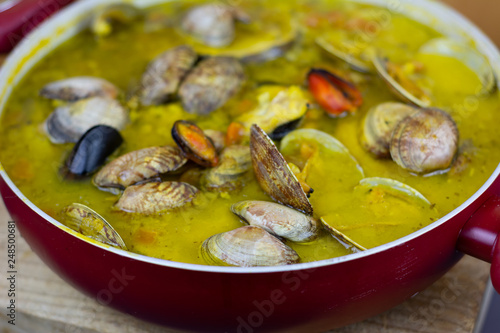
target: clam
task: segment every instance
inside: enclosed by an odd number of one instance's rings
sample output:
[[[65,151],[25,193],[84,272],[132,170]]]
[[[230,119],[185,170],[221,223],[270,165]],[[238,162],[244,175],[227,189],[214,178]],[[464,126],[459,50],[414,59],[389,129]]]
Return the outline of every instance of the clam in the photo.
[[[151,61],[141,79],[141,89],[140,96],[142,104],[148,106],[161,104],[169,100],[176,92],[182,80],[193,66],[198,56],[191,47],[183,45],[164,52]]]
[[[203,131],[206,136],[211,140],[215,148],[218,153],[220,152],[224,149],[225,145],[225,134],[221,131],[214,130],[210,129],[207,129]]]
[[[392,159],[400,166],[405,169],[418,173],[429,173],[435,171],[441,171],[450,167],[458,149],[458,141],[459,135],[457,127],[451,116],[441,110],[433,108],[434,109],[422,109],[418,112],[414,113],[400,121],[394,130],[391,141],[390,151]]]
[[[378,105],[369,110],[364,119],[362,125],[361,143],[364,148],[376,156],[381,158],[390,157],[390,151],[389,151],[392,134],[397,124],[404,118],[417,111],[417,109],[409,105],[395,102],[386,102]]]
[[[280,203],[298,210],[308,215],[312,215],[313,209],[301,185],[283,157],[267,134],[257,125],[252,125],[251,129],[250,146],[253,167],[258,182],[261,188],[272,198]]]
[[[338,140],[329,134],[315,129],[299,129],[291,132],[282,139],[280,146],[280,150],[283,155],[288,156],[298,155],[304,144],[318,156],[334,156],[338,163],[342,163],[344,169],[350,169],[356,174],[358,179],[362,178],[365,176],[362,168],[354,157],[350,153],[348,149]]]
[[[234,230],[212,236],[205,240],[200,249],[201,255],[208,264],[219,265],[231,265],[244,267],[261,266],[268,266],[287,265],[297,263],[300,259],[297,253],[289,247],[260,227],[254,226],[244,226]]]
[[[128,186],[132,185],[144,180],[155,179],[163,173],[175,171],[185,164],[187,160],[181,152],[179,148],[170,146],[163,146],[161,147],[152,147],[130,152],[117,158],[106,165],[97,173],[93,179],[93,184],[103,190],[124,189]]]
[[[452,39],[443,37],[430,40],[421,47],[419,51],[420,54],[434,54],[454,58],[462,62],[474,72],[481,80],[483,87],[483,92],[488,93],[492,92],[496,85],[495,75],[491,66],[486,57],[465,43]]]
[[[181,24],[183,30],[208,46],[217,47],[223,47],[231,44],[235,36],[235,20],[245,23],[249,23],[251,19],[247,14],[238,8],[222,4],[209,4],[197,6],[189,10],[183,18]]]
[[[186,76],[179,89],[179,95],[181,98],[183,107],[187,112],[205,116],[225,104],[228,99],[238,92],[245,79],[244,69],[238,60],[228,57],[212,57],[202,61]]]
[[[98,96],[113,99],[117,97],[119,90],[111,83],[101,78],[86,76],[82,76],[78,77],[74,77],[53,82],[46,85],[40,90],[40,95],[46,98],[73,102],[79,100]]]
[[[242,125],[245,135],[249,135],[251,126],[255,123],[260,127],[274,139],[280,139],[290,131],[294,129],[302,119],[307,111],[309,102],[303,90],[297,86],[286,87],[276,86],[263,86],[258,89],[258,99],[259,103],[255,109],[243,114],[235,119],[236,122]]]
[[[272,234],[285,238],[291,241],[304,243],[312,241],[318,237],[319,229],[318,221],[312,217],[295,210],[279,204],[265,201],[242,201],[231,206],[231,211],[249,224],[261,227]]]
[[[386,178],[374,177],[362,179],[359,184],[354,190],[364,190],[371,191],[374,189],[379,189],[393,196],[409,202],[414,202],[426,207],[432,206],[431,205],[430,201],[418,191],[410,186],[395,180]]]
[[[117,4],[112,4],[99,9],[93,16],[90,25],[90,29],[96,36],[101,37],[105,37],[111,34],[113,30],[113,25],[117,23],[127,24],[133,21],[142,15],[141,11],[136,7],[131,4],[127,3],[115,3]]]
[[[322,217],[320,220],[324,227],[335,237],[339,240],[351,246],[352,246],[358,250],[363,251],[367,250],[367,248],[354,241],[354,240],[338,230],[337,228],[330,223],[324,218]]]
[[[282,56],[293,47],[299,31],[295,22],[288,15],[283,13],[280,8],[264,11],[254,11],[251,18],[239,8],[219,3],[195,7],[184,17],[182,26],[187,34],[186,43],[191,44],[198,54],[205,56],[225,56],[238,58],[245,63],[260,63],[269,61]],[[239,21],[246,25],[234,24]],[[192,19],[199,15],[202,19]],[[204,28],[204,26],[211,26],[211,28]]]
[[[314,68],[309,71],[307,77],[309,85],[309,89],[320,106],[326,111],[329,116],[334,117],[342,116],[347,112],[353,112],[362,105],[363,101],[361,93],[356,86],[352,83],[323,69],[318,69]]]
[[[77,178],[92,173],[103,164],[106,159],[110,155],[123,143],[123,139],[118,131],[111,127],[103,125],[98,125],[88,130],[79,140],[66,160],[61,172],[66,178]]]
[[[275,41],[275,45],[271,46],[267,49],[260,50],[256,48],[255,50],[250,49],[247,51],[250,53],[242,57],[241,56],[241,61],[246,64],[255,63],[263,63],[271,61],[281,57],[294,46],[295,42],[296,35],[293,33],[285,36],[282,35],[280,39]],[[257,43],[254,47],[258,47]]]
[[[315,40],[316,44],[334,58],[345,62],[354,70],[364,73],[370,73],[374,71],[372,61],[371,63],[372,56],[374,52],[372,48],[365,44],[359,42],[360,39],[359,32],[350,32],[338,29],[319,36]]]
[[[128,122],[128,113],[116,100],[102,97],[93,97],[85,99],[59,107],[48,117],[43,126],[50,139],[54,143],[58,143],[77,142],[82,135],[91,128],[97,125],[107,125],[121,131]]]
[[[373,63],[378,74],[386,84],[391,92],[402,101],[406,103],[410,103],[423,108],[431,105],[431,98],[428,92],[422,87],[402,69],[402,67],[377,55],[373,57]]]
[[[155,182],[136,185],[132,185],[126,188],[119,200],[114,206],[123,211],[131,213],[138,213],[148,215],[178,208],[192,201],[199,191],[196,187],[182,182]]]
[[[250,153],[250,149],[248,146],[236,145],[232,145],[223,149],[220,155],[220,163],[214,168],[207,170],[204,179],[206,188],[210,190],[214,190],[229,191],[239,189],[242,185],[243,176],[252,168],[252,161]]]
[[[215,167],[219,162],[219,157],[215,147],[211,139],[205,135],[205,133],[197,126],[193,123],[183,120],[175,121],[172,131],[172,137],[187,158],[204,167]]]
[[[120,236],[108,222],[101,216],[93,210],[86,206],[76,203],[74,203],[64,208],[63,213],[62,223],[68,227],[76,231],[85,236],[102,243],[107,244],[120,249],[127,250],[127,248],[124,242]]]

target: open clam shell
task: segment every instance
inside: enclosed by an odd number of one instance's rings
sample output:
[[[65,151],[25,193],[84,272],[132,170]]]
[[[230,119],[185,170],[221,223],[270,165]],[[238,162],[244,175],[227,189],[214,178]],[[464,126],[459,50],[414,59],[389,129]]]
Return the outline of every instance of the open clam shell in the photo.
[[[434,54],[454,58],[465,64],[469,68],[479,77],[483,85],[483,91],[486,93],[490,93],[495,89],[496,85],[495,75],[494,74],[493,69],[486,57],[465,43],[448,38],[443,37],[430,40],[420,48],[419,53],[424,54]]]
[[[208,190],[232,191],[241,188],[243,176],[252,168],[252,161],[249,147],[241,145],[232,145],[223,149],[220,155],[220,162],[216,167],[208,169],[204,178],[205,185]]]
[[[289,247],[260,227],[256,226],[245,226],[240,228],[230,231],[212,236],[205,240],[201,247],[201,255],[207,263],[215,265],[231,265],[244,267],[263,266],[270,266],[287,265],[297,263],[300,259],[297,253]]]
[[[411,93],[404,87],[393,77],[388,73],[387,67],[388,59],[383,58],[379,55],[374,55],[372,58],[374,67],[379,75],[386,84],[391,92],[402,101],[406,103],[410,103],[423,108],[427,107],[431,105],[431,99],[424,95],[420,99]]]
[[[322,131],[314,129],[307,129],[298,129],[291,132],[282,139],[280,146],[280,150],[283,155],[294,155],[299,150],[302,143],[314,143],[320,154],[341,154],[347,157],[349,164],[344,167],[353,167],[359,173],[359,177],[364,178],[364,171],[357,161],[350,153],[348,149],[338,140],[334,137]]]
[[[245,20],[246,25],[234,24],[234,17],[229,24],[225,23],[225,27],[218,22],[216,24],[226,30],[229,34],[221,34],[219,40],[225,46],[207,45],[202,39],[189,37],[185,41],[192,46],[199,55],[206,56],[227,56],[237,58],[246,63],[257,63],[266,62],[281,57],[293,46],[298,34],[298,29],[296,23],[284,12],[272,11],[260,11],[251,13],[252,20]],[[216,4],[219,6],[230,7],[220,4]],[[239,10],[233,7],[232,10]],[[227,43],[230,39],[233,42]],[[238,21],[241,21],[241,15]]]
[[[343,242],[348,244],[361,251],[364,251],[368,249],[353,240],[349,237],[335,228],[332,224],[327,222],[324,218],[320,218],[320,220],[324,227],[334,236]]]
[[[265,201],[242,201],[231,206],[231,211],[249,224],[259,226],[271,233],[295,242],[303,243],[312,241],[318,237],[319,229],[319,224],[317,220],[312,217],[295,210],[279,204]]]
[[[128,250],[122,238],[104,218],[92,209],[84,205],[78,203],[74,203],[63,209],[63,224],[85,236],[103,243],[125,250]]]
[[[316,44],[334,58],[345,62],[354,70],[364,73],[373,73],[375,70],[371,61],[372,56],[375,52],[373,48],[369,47],[361,47],[353,42],[354,38],[352,37],[349,39],[346,32],[342,30],[338,30],[335,34],[331,33],[318,36],[315,40]]]
[[[250,147],[254,171],[258,182],[263,190],[275,200],[285,205],[303,212],[308,215],[313,215],[313,209],[300,183],[294,174],[290,169],[286,161],[267,134],[257,125],[253,124],[251,128]]]
[[[357,190],[365,189],[366,190],[371,190],[375,188],[378,188],[391,195],[402,199],[406,201],[415,202],[427,207],[431,206],[430,201],[418,191],[410,186],[396,180],[386,178],[374,177],[362,179],[356,189]]]

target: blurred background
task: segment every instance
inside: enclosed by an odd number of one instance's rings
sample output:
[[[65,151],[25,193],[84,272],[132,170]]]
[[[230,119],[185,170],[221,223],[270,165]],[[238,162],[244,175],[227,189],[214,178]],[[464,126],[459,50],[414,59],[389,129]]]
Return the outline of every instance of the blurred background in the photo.
[[[496,0],[440,0],[443,2],[455,8],[471,20],[479,27],[495,42],[497,46],[500,46],[500,23],[498,15],[500,12],[500,1]]]

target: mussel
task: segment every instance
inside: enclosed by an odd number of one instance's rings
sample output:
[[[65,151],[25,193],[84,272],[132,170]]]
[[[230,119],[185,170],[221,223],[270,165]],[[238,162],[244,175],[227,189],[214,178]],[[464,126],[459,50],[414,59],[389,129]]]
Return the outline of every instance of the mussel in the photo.
[[[129,186],[145,180],[154,179],[164,173],[175,171],[184,165],[188,161],[181,152],[179,148],[171,146],[163,146],[159,147],[152,147],[130,152],[117,158],[106,165],[97,173],[93,179],[93,184],[101,189],[114,192],[114,189],[124,189]]]
[[[400,121],[418,110],[410,105],[393,102],[386,102],[378,105],[369,110],[364,119],[362,125],[361,143],[364,148],[376,156],[381,158],[390,157],[390,153],[389,149],[393,131],[396,126]]]
[[[59,107],[47,118],[44,124],[44,129],[53,143],[58,143],[77,142],[83,134],[91,128],[97,125],[107,125],[121,131],[129,121],[128,112],[116,100],[102,97],[93,97],[85,99]]]
[[[103,243],[120,249],[127,250],[127,248],[124,242],[120,236],[108,222],[100,215],[88,207],[78,203],[74,203],[64,208],[63,213],[62,223],[68,227],[76,231],[85,236]]]
[[[61,172],[65,178],[78,178],[89,174],[93,172],[104,163],[107,158],[123,143],[123,139],[118,131],[111,127],[104,125],[98,125],[88,130],[80,139],[74,147],[61,170]]]
[[[189,34],[202,42],[206,45],[214,47],[223,47],[229,45],[234,40],[235,34],[235,20],[245,23],[249,23],[251,19],[247,14],[238,8],[219,3],[214,3],[197,6],[189,10],[183,18],[181,24],[183,30]]]
[[[40,90],[40,95],[46,98],[73,102],[79,100],[98,96],[112,99],[116,98],[119,92],[115,85],[101,78],[86,76],[82,76],[78,77],[74,77],[53,82],[46,85]]]
[[[312,217],[295,210],[279,204],[265,201],[242,201],[231,206],[231,211],[249,224],[262,227],[267,231],[273,234],[287,239],[291,241],[303,243],[312,241],[318,237],[319,229],[319,224],[317,220]]]
[[[202,61],[186,76],[179,89],[179,95],[182,101],[182,105],[187,112],[205,116],[225,104],[228,99],[238,92],[245,79],[244,69],[237,59],[229,57],[212,57]]]
[[[141,79],[141,103],[145,106],[162,104],[170,99],[176,92],[182,80],[193,66],[198,56],[192,48],[186,45],[182,45],[164,52],[151,61]]]
[[[220,155],[220,163],[215,167],[208,170],[207,171],[204,178],[205,187],[209,190],[216,191],[232,191],[241,188],[243,176],[252,168],[252,161],[249,147],[241,145],[232,145],[223,149]]]
[[[116,208],[129,213],[138,213],[148,215],[181,207],[192,201],[199,192],[197,188],[186,183],[178,182],[170,182],[153,182],[131,186],[127,187],[118,201],[115,205]]]
[[[211,139],[204,134],[206,133],[193,123],[183,120],[175,121],[172,131],[172,137],[187,158],[204,167],[215,167],[219,162],[219,157],[215,147]]]
[[[337,117],[349,112],[353,112],[362,105],[363,101],[361,93],[356,86],[352,83],[323,69],[312,68],[309,72],[307,76],[310,91],[318,103],[327,113],[330,117]]]
[[[267,134],[257,125],[251,125],[250,148],[253,167],[258,182],[262,189],[272,198],[280,203],[298,210],[308,215],[313,215],[313,209],[301,185],[283,157]]]
[[[201,247],[201,255],[207,263],[215,265],[231,265],[244,267],[261,266],[268,266],[287,265],[297,263],[300,259],[297,253],[289,247],[263,229],[257,226],[244,226],[234,230],[212,236],[205,240]]]
[[[414,113],[400,121],[394,130],[391,141],[390,151],[392,159],[400,166],[405,169],[418,173],[429,173],[435,171],[443,171],[450,167],[457,152],[459,135],[457,127],[452,117],[444,111],[434,108],[430,109],[422,109],[418,112]]]
[[[286,87],[278,86],[264,86],[257,90],[259,103],[256,108],[236,118],[234,121],[242,125],[245,136],[249,135],[251,125],[256,124],[259,126],[274,139],[278,140],[295,128],[304,116],[308,109],[309,102],[303,90],[297,86]]]

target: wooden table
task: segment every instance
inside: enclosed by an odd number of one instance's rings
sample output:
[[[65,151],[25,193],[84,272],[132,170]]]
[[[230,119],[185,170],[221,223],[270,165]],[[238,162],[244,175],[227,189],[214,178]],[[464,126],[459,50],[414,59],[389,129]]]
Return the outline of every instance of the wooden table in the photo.
[[[147,332],[172,332],[161,327],[149,324],[101,305],[94,299],[84,296],[67,284],[46,267],[18,234],[17,239],[17,263],[18,267],[16,300],[17,308],[16,327],[6,325],[5,308],[8,302],[7,295],[6,264],[7,223],[9,217],[2,202],[0,200],[0,247],[2,254],[0,261],[0,328],[6,327],[2,333],[43,333],[76,332],[80,333]],[[445,276],[428,289],[397,307],[373,318],[333,331],[337,333],[413,333],[417,332],[448,333],[470,333],[473,329],[489,273],[489,265],[467,256]]]

